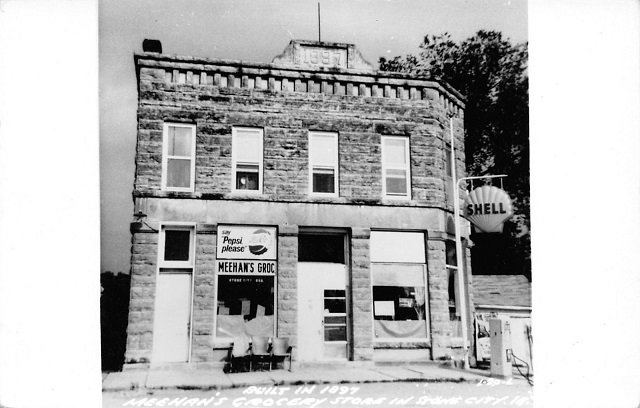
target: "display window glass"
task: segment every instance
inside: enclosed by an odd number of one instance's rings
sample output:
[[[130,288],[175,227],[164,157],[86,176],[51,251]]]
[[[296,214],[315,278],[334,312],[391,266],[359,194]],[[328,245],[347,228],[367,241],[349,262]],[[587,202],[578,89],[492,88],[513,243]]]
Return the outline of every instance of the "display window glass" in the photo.
[[[377,341],[392,341],[425,340],[428,336],[428,307],[426,285],[426,266],[425,237],[423,232],[387,231],[371,231],[371,263],[374,322],[374,336]]]
[[[376,339],[423,339],[427,337],[426,311],[425,269],[423,265],[396,264],[372,264],[372,276],[374,311],[374,334]]]
[[[227,225],[219,224],[217,229],[216,256],[215,268],[216,272],[215,337],[230,339],[258,337],[273,337],[275,332],[275,307],[277,264],[277,231],[275,227],[254,225]]]
[[[219,275],[218,280],[217,317],[216,337],[231,338],[246,336],[272,337],[274,330],[274,276],[226,275]]]

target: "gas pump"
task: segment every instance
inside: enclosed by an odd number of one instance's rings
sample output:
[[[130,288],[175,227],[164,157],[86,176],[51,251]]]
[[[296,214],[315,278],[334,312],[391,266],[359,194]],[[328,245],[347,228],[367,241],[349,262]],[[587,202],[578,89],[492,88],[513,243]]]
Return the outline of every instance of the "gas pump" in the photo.
[[[511,338],[510,327],[508,319],[502,318],[494,318],[489,319],[490,337],[491,361],[491,376],[501,378],[512,378],[512,361]]]

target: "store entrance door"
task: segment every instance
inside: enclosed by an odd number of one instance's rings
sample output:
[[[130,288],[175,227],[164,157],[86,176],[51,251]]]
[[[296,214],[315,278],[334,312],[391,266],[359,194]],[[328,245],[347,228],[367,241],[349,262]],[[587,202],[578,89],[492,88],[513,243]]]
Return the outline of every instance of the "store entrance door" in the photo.
[[[298,360],[303,361],[324,361],[347,360],[348,356],[347,309],[346,295],[347,289],[346,268],[345,264],[316,262],[299,262],[298,267]]]
[[[156,294],[156,308],[154,320],[153,348],[152,363],[163,362],[187,362],[189,357],[191,292],[191,273],[160,273],[158,276]]]

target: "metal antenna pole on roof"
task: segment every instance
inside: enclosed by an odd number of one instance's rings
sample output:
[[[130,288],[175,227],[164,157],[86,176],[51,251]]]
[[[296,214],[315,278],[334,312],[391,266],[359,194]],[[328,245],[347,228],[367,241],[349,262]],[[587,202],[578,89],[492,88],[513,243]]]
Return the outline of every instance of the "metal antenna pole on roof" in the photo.
[[[318,42],[321,42],[321,19],[320,8],[320,4],[318,1],[318,38],[319,38]]]

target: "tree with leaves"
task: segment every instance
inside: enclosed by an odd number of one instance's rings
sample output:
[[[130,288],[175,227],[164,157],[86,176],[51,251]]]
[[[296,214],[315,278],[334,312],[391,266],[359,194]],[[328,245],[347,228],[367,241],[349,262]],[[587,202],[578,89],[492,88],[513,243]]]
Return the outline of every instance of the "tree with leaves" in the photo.
[[[474,176],[505,174],[509,176],[503,180],[503,187],[511,195],[515,216],[506,224],[503,234],[473,234],[472,269],[474,274],[524,274],[531,279],[530,234],[530,215],[528,83],[527,69],[528,57],[527,44],[512,44],[498,32],[480,30],[473,36],[459,43],[454,42],[448,33],[440,35],[427,35],[421,45],[419,54],[379,60],[381,71],[403,72],[447,82],[464,95],[466,102],[464,119],[465,125],[465,146],[467,175]]]

